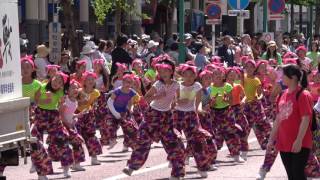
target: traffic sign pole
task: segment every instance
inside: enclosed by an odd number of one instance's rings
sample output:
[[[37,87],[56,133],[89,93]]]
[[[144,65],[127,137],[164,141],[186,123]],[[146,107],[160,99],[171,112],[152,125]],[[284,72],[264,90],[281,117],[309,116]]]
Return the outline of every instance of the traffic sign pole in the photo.
[[[215,24],[212,24],[212,54],[216,53],[215,52]]]
[[[242,36],[244,32],[244,22],[243,13],[242,12],[244,11],[240,10],[240,14],[241,14],[239,18],[240,24],[239,22],[240,28],[240,36]]]

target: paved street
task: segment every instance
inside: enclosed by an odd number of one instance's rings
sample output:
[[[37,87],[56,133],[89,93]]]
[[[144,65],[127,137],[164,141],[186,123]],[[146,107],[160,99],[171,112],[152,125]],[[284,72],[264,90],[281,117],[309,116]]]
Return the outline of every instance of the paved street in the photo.
[[[104,147],[104,154],[99,157],[103,165],[98,166],[91,166],[89,159],[83,164],[87,171],[79,172],[73,172],[71,179],[110,180],[122,179],[131,180],[148,180],[152,179],[157,180],[166,180],[170,175],[170,170],[168,167],[166,160],[166,155],[161,145],[162,144],[153,144],[152,150],[150,154],[149,158],[143,168],[136,172],[129,178],[120,171],[125,167],[127,159],[128,159],[131,153],[122,153],[122,138],[120,138],[118,143],[115,148],[109,151]],[[233,162],[229,157],[227,148],[224,146],[218,155],[218,171],[210,172],[208,178],[208,179],[223,180],[231,180],[235,179],[244,180],[254,180],[264,157],[264,151],[260,150],[257,142],[254,136],[251,133],[250,140],[250,146],[251,150],[248,155],[248,162],[240,165]],[[24,165],[22,161],[20,167],[8,167],[5,172],[8,180],[27,179],[37,179],[37,174],[29,174],[30,164],[30,159],[28,159],[28,164]],[[279,157],[278,158],[271,171],[267,176],[267,180],[282,180],[286,179],[285,172]],[[199,179],[193,158],[187,168],[187,174],[185,179]],[[55,174],[48,176],[51,179],[63,179],[62,168],[61,170],[59,162],[54,162],[54,170]]]

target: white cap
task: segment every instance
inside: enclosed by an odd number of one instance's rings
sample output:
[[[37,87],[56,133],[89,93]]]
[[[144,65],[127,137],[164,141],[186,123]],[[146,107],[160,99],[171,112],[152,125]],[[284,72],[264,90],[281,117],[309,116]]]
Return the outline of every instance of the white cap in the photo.
[[[151,39],[147,45],[148,49],[159,45],[159,43],[152,40]]]
[[[93,41],[87,41],[86,44],[87,45],[91,47],[92,49],[96,49],[99,47],[97,46],[96,45]]]

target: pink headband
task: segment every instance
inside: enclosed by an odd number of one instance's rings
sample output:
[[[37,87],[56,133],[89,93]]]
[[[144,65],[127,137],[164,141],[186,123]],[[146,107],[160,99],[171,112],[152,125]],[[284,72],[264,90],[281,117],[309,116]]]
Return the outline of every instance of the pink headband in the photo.
[[[76,66],[85,65],[87,64],[86,60],[80,60],[79,62],[78,60],[76,64],[78,65]]]
[[[35,69],[35,65],[33,61],[32,56],[27,56],[22,58],[21,59],[21,64],[23,62],[27,62],[31,64],[32,68]]]
[[[123,80],[127,79],[132,80],[134,81],[135,77],[135,75],[133,74],[126,74],[123,76]]]
[[[163,55],[159,55],[156,59],[157,61],[168,60],[172,60],[172,58],[167,54],[161,54]]]
[[[300,50],[305,52],[306,54],[307,50],[305,47],[306,46],[301,45],[303,46],[299,46],[296,50],[296,52],[300,51]]]
[[[91,72],[87,71],[84,73],[84,78],[86,79],[90,76],[94,78],[95,80],[97,77],[96,73]]]
[[[73,84],[78,86],[81,87],[81,84],[77,81],[74,79],[72,79],[69,84],[72,85]]]
[[[60,75],[62,77],[64,84],[66,84],[68,80],[69,76],[62,72],[58,72],[57,75]]]
[[[116,66],[120,69],[125,71],[126,69],[127,71],[127,66],[124,64],[120,63],[116,63]]]
[[[214,63],[221,63],[221,57],[217,56],[214,56],[211,58],[211,62]]]
[[[217,67],[213,64],[209,64],[205,66],[205,70],[208,70],[209,67],[214,68],[215,68]]]
[[[132,62],[132,66],[135,66],[137,64],[143,64],[142,60],[140,59],[136,59]]]
[[[241,62],[247,62],[245,61],[249,60],[249,56],[242,56],[240,59]]]
[[[245,61],[245,65],[248,65],[246,64],[250,63],[255,66],[253,67],[256,67],[256,64],[254,60],[250,59],[249,59]]]
[[[205,76],[214,74],[211,72],[211,71],[206,70],[202,71],[199,75],[199,78],[201,79]]]
[[[218,67],[215,69],[223,73],[224,74],[226,74],[226,69],[223,67]]]
[[[192,61],[187,61],[186,64],[190,66],[195,66],[195,63]]]
[[[263,64],[269,65],[268,64],[270,63],[268,61],[260,59],[259,61],[258,59],[258,62],[256,66],[258,67]]]
[[[172,70],[173,69],[171,65],[162,63],[161,64],[157,64],[155,65],[156,69],[167,69]]]
[[[186,64],[181,67],[181,72],[183,73],[189,70],[193,72],[195,74],[197,74],[197,68],[195,66],[191,66],[191,65]]]
[[[284,54],[283,59],[288,58],[292,58],[298,56],[294,53],[289,51]]]
[[[54,69],[59,70],[61,67],[58,65],[47,65],[46,68],[47,71],[53,70]]]
[[[95,59],[93,62],[93,64],[97,64],[104,65],[104,62],[106,62],[102,59]]]
[[[297,64],[297,60],[294,58],[285,58],[287,59],[283,59],[283,63],[286,64]]]
[[[231,68],[227,68],[225,71],[227,75],[228,74],[232,71],[233,71],[238,74],[242,74],[241,73],[237,67],[230,67]]]

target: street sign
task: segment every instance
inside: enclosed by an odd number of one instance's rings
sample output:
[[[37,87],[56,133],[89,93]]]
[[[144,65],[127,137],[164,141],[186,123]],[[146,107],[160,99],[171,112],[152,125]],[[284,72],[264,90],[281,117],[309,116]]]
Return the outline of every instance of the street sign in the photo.
[[[285,0],[268,0],[268,10],[269,8],[268,18],[270,21],[273,20],[282,20],[286,17],[281,13],[284,11],[285,7]]]
[[[270,12],[275,14],[279,14],[283,12],[285,8],[285,0],[269,0],[268,5]]]
[[[220,24],[221,23],[221,19],[207,19],[206,22],[206,24],[211,25]]]
[[[243,10],[247,8],[249,4],[249,0],[228,0],[228,3],[231,8],[235,10]]]
[[[50,56],[50,61],[55,63],[56,64],[60,61],[61,57],[61,23],[57,22],[53,22],[49,24],[49,38]]]
[[[239,16],[239,17],[241,16],[245,19],[250,19],[250,11],[248,10],[228,10],[228,15],[231,16]]]
[[[220,19],[221,15],[221,9],[219,5],[217,4],[212,4],[208,5],[206,9],[206,13],[209,19]]]
[[[265,32],[267,33],[263,33],[262,39],[267,42],[272,41],[270,40],[274,40],[274,32]]]

